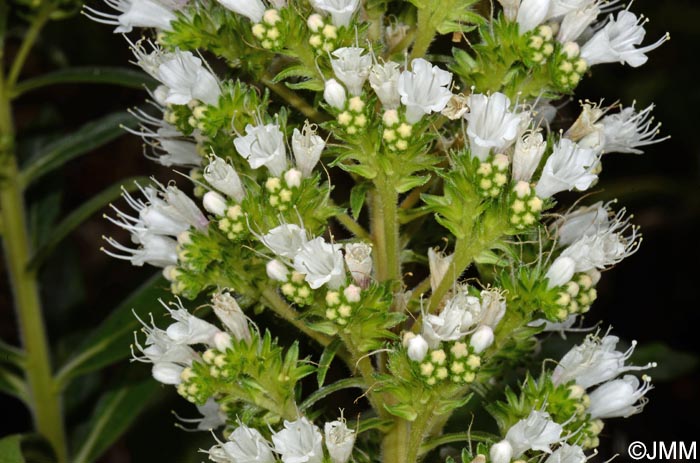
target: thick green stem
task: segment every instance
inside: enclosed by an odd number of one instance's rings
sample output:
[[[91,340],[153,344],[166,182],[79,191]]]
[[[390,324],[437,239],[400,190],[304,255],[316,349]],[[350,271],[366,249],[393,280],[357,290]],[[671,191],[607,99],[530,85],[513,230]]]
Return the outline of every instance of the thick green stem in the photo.
[[[436,34],[435,26],[432,23],[432,5],[427,6],[418,10],[416,30],[417,35],[411,51],[410,58],[412,60],[418,58],[424,57],[428,50]]]
[[[416,460],[408,460],[408,453],[409,445],[411,422],[399,418],[395,418],[395,425],[388,434],[387,433],[382,442],[382,461],[385,463],[412,463]]]
[[[14,94],[14,86],[18,79],[25,62],[38,37],[41,30],[49,19],[50,16],[53,11],[53,6],[50,2],[44,4],[40,9],[36,17],[31,24],[15,57],[6,79],[5,86],[8,97]]]
[[[11,119],[8,127],[6,108],[3,108],[2,127],[3,148],[1,172],[2,182],[0,186],[0,213],[2,217],[4,250],[12,287],[20,332],[26,356],[25,371],[29,392],[29,398],[36,430],[48,439],[55,451],[59,462],[67,461],[66,447],[60,393],[53,378],[50,354],[41,306],[36,272],[26,270],[30,255],[23,194],[18,182],[18,172],[15,158],[7,150],[11,145],[11,134],[5,131],[11,128]],[[7,100],[3,100],[3,106],[7,106]]]
[[[373,208],[371,218],[371,231],[376,250],[375,255],[376,273],[378,281],[397,281],[401,279],[398,213],[398,194],[386,177],[382,177],[375,182],[376,188],[373,199]]]

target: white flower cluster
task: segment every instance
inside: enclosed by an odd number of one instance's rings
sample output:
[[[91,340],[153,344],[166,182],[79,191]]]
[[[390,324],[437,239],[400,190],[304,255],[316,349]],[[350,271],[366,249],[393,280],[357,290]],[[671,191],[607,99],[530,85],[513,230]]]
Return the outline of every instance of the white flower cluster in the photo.
[[[175,12],[187,2],[180,0],[105,0],[105,3],[118,13],[108,13],[97,10],[88,6],[84,6],[84,14],[94,21],[104,24],[116,26],[113,33],[130,33],[134,27],[141,28],[154,28],[164,30],[170,30],[172,21],[176,19]]]
[[[594,335],[589,335],[583,344],[575,346],[562,358],[552,375],[553,384],[564,384],[573,381],[585,390],[597,385],[595,390],[589,394],[590,402],[587,411],[593,419],[603,418],[626,417],[641,412],[646,401],[639,401],[652,387],[647,376],[641,386],[639,381],[635,376],[627,375],[620,379],[615,379],[623,373],[630,371],[643,370],[655,367],[655,363],[639,366],[624,365],[626,361],[630,358],[636,345],[635,340],[626,352],[615,350],[620,338],[608,334],[601,339]]]
[[[271,436],[272,443],[266,440],[259,431],[241,424],[230,434],[226,442],[220,442],[207,451],[210,460],[219,463],[273,463],[278,461],[276,455],[285,463],[321,463],[324,459],[323,443],[324,437],[321,433],[320,429],[304,416],[294,421],[284,421],[284,428]],[[355,432],[346,426],[345,421],[342,419],[325,423],[324,430],[325,438],[325,445],[332,463],[345,463],[350,459],[355,441]]]
[[[192,227],[203,231],[208,225],[208,220],[194,202],[184,193],[176,187],[172,185],[166,187],[156,183],[156,187],[138,187],[146,200],[134,198],[128,191],[124,190],[123,197],[136,214],[132,216],[111,205],[117,217],[106,217],[113,223],[130,232],[132,242],[139,246],[135,248],[130,248],[121,244],[112,238],[104,238],[116,251],[102,249],[102,251],[113,257],[130,261],[134,266],[141,266],[145,263],[159,267],[165,267],[177,264],[177,242],[175,238],[186,239],[187,231]]]
[[[522,35],[544,24],[552,24],[557,32],[556,39],[563,44],[565,49],[573,49],[575,54],[584,59],[588,66],[605,63],[621,62],[634,67],[642,66],[647,60],[646,53],[652,51],[669,39],[668,33],[654,43],[646,46],[641,46],[645,36],[644,24],[646,20],[625,9],[619,12],[616,17],[611,14],[601,21],[597,19],[602,13],[612,11],[620,1],[590,0],[499,0],[508,19],[518,23]]]

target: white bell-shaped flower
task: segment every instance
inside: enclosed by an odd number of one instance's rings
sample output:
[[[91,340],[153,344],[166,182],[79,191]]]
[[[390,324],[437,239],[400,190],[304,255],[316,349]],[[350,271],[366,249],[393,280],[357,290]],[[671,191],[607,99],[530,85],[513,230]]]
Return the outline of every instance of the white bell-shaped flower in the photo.
[[[548,198],[557,193],[575,188],[581,191],[588,189],[598,177],[593,171],[598,160],[595,150],[582,148],[569,139],[562,138],[554,148],[553,152],[546,160],[541,177],[536,186],[536,195],[541,198]]]
[[[432,248],[428,248],[428,261],[429,265],[431,289],[435,291],[445,277],[453,258],[453,254],[445,255],[445,253],[436,251]]]
[[[241,202],[245,196],[245,192],[240,179],[235,169],[229,163],[217,156],[213,156],[209,163],[205,168],[203,174],[206,181],[213,187],[232,198],[237,202]]]
[[[346,277],[344,261],[343,255],[341,251],[342,245],[336,244],[329,244],[321,237],[317,237],[303,244],[301,248],[294,257],[294,267],[296,271],[305,275],[305,279],[312,289],[317,289],[325,284],[330,289],[336,289],[345,283]]]
[[[512,144],[518,136],[523,119],[522,115],[510,111],[511,102],[507,96],[498,92],[489,96],[482,94],[470,94],[467,104],[471,110],[463,116],[467,122],[467,133],[469,140],[471,155],[483,161],[487,159],[491,149],[501,153]]]
[[[224,7],[236,13],[246,17],[253,23],[260,23],[266,10],[265,4],[260,0],[218,0]]]
[[[348,26],[352,18],[359,6],[359,0],[311,0],[311,3],[316,10],[322,11],[331,15],[333,23],[336,27]]]
[[[442,111],[453,96],[449,88],[452,81],[452,73],[442,69],[421,58],[411,61],[411,71],[406,70],[401,73],[398,79],[398,91],[401,96],[401,103],[406,106],[406,120],[412,124],[418,122],[424,115]]]
[[[521,35],[534,29],[538,26],[543,23],[546,18],[550,8],[550,4],[551,0],[522,0],[519,7],[516,20],[517,20],[519,27],[519,31]]]
[[[264,125],[259,125],[255,126],[248,124],[245,129],[247,135],[238,137],[234,139],[234,145],[238,153],[245,158],[253,169],[257,169],[263,166],[267,167],[271,174],[276,177],[281,176],[287,168],[286,148],[284,136],[277,124],[272,123]]]
[[[168,88],[168,94],[165,102],[170,104],[183,105],[187,104],[194,99],[200,100],[207,104],[216,105],[221,94],[221,90],[217,78],[202,64],[202,60],[196,57],[189,51],[184,52],[177,49],[174,53],[164,54],[160,60],[155,77]]]
[[[250,343],[251,335],[248,320],[233,295],[228,292],[222,291],[217,291],[213,296],[211,305],[217,317],[233,336],[237,340],[244,340]]]
[[[567,214],[555,221],[550,230],[556,238],[558,246],[567,246],[572,244],[585,236],[595,235],[601,228],[608,229],[610,224],[609,216],[610,214],[606,206],[601,201],[589,206],[581,207]]]
[[[319,429],[305,417],[303,417],[295,421],[284,421],[284,429],[272,435],[275,453],[279,453],[283,463],[321,463],[323,460],[322,435]]]
[[[518,137],[513,154],[513,180],[519,181],[529,182],[537,168],[547,147],[547,143],[540,131],[529,131]]]
[[[509,429],[506,435],[506,439],[512,447],[514,459],[520,456],[527,450],[534,450],[546,453],[551,453],[551,445],[555,444],[561,441],[561,434],[563,430],[561,425],[552,421],[548,413],[533,410],[528,417],[519,421]]]
[[[398,81],[400,73],[400,67],[398,63],[391,61],[382,64],[376,63],[370,68],[369,81],[371,86],[385,109],[397,109],[401,102],[401,96],[398,90]]]
[[[213,345],[213,336],[221,331],[221,330],[212,324],[193,315],[187,311],[179,300],[175,303],[170,304],[176,308],[173,308],[161,301],[161,303],[168,311],[175,322],[168,326],[165,331],[168,337],[178,344],[185,344],[189,345],[198,344]]]
[[[585,7],[574,10],[566,14],[561,22],[557,36],[557,40],[561,43],[574,42],[582,35],[597,18],[601,11],[597,3],[593,3]]]
[[[646,32],[643,26],[646,21],[643,17],[639,18],[633,13],[627,10],[621,10],[615,19],[611,14],[606,25],[601,29],[587,42],[582,46],[580,55],[590,66],[603,63],[611,63],[616,62],[625,63],[633,67],[638,67],[646,63],[647,59],[646,53],[654,50],[670,39],[669,34],[665,35],[656,42],[648,46],[637,48],[643,42]]]
[[[349,243],[345,245],[345,262],[352,276],[355,283],[362,288],[367,288],[370,282],[373,267],[372,254],[372,244],[361,242],[359,243]]]
[[[294,127],[291,144],[296,166],[299,170],[304,178],[310,177],[314,168],[318,163],[325,146],[325,140],[316,134],[315,127],[310,124],[306,121],[301,131]]]
[[[294,224],[286,224],[286,223],[272,229],[266,234],[260,238],[262,243],[278,256],[289,259],[293,259],[297,253],[301,250],[303,246],[308,240],[306,230]]]
[[[431,348],[437,348],[440,342],[445,341],[454,341],[460,339],[465,336],[476,322],[481,311],[481,304],[478,298],[471,296],[467,293],[466,289],[462,289],[457,292],[447,303],[439,315],[429,314],[425,314],[423,320],[422,335],[428,343]]]
[[[209,431],[220,427],[226,424],[226,414],[222,411],[221,407],[213,398],[209,398],[203,405],[197,405],[198,410],[202,416],[201,418],[197,420],[197,429],[203,431]]]
[[[210,460],[219,463],[274,463],[277,461],[271,449],[269,442],[267,442],[258,430],[243,425],[239,425],[229,436],[227,442],[212,447],[208,452]]]
[[[188,141],[166,138],[161,138],[158,142],[157,148],[161,148],[156,156],[146,156],[166,167],[177,166],[200,166],[202,163],[202,157],[197,153],[196,144]],[[154,147],[154,152],[156,152],[155,146],[150,145]]]
[[[332,463],[346,463],[350,458],[356,438],[355,432],[347,427],[345,420],[341,418],[342,419],[325,423],[324,427],[325,441],[326,447],[330,456]]]
[[[372,59],[370,55],[365,53],[365,49],[358,47],[344,47],[339,48],[332,52],[331,65],[336,76],[347,88],[350,94],[354,96],[359,96],[362,92],[363,86],[369,75],[372,64]]]
[[[560,447],[551,454],[543,463],[586,463],[587,458],[581,447],[577,445],[570,445],[564,442]]]
[[[650,378],[645,377],[640,387],[640,382],[638,378],[632,375],[627,375],[620,379],[614,380],[606,383],[600,386],[589,394],[590,404],[587,410],[592,419],[601,419],[621,417],[627,417],[641,412],[648,399],[643,396],[654,387],[650,384]]]

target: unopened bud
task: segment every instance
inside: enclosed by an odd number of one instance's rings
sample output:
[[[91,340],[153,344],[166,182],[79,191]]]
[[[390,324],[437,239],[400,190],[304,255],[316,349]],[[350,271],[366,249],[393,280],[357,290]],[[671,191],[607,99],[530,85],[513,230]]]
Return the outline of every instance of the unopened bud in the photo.
[[[407,351],[408,357],[412,360],[417,362],[421,362],[425,357],[429,348],[427,341],[420,335],[416,335],[408,340],[407,345]]]
[[[203,205],[204,209],[213,214],[219,216],[224,216],[226,211],[227,207],[226,201],[224,197],[218,193],[213,191],[208,191],[204,196],[202,200]]]
[[[284,282],[288,281],[289,270],[286,265],[278,260],[274,259],[269,261],[266,265],[266,271],[269,278],[276,281]]]
[[[345,88],[335,79],[331,78],[325,82],[325,86],[323,95],[326,102],[331,106],[337,109],[344,109],[347,97]]]
[[[486,325],[482,325],[471,335],[470,341],[470,345],[477,354],[482,352],[493,344],[494,340],[494,334],[492,328]]]

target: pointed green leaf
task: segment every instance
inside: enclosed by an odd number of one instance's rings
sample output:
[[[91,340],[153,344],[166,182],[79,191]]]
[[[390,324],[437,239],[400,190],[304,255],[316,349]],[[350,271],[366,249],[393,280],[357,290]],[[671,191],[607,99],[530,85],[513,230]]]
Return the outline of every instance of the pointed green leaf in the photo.
[[[411,422],[417,418],[418,414],[414,407],[408,404],[400,404],[392,405],[384,404],[384,408],[391,414],[398,417]]]
[[[0,439],[0,463],[25,463],[25,459],[21,450],[21,443],[23,436],[18,434],[14,434]]]
[[[335,338],[330,344],[326,346],[320,358],[318,367],[317,372],[317,380],[319,388],[322,387],[327,373],[331,363],[342,344],[342,342],[339,338]]]
[[[2,392],[15,397],[26,403],[29,403],[28,389],[24,379],[4,365],[0,365],[0,392]]]
[[[336,382],[319,389],[310,395],[299,405],[299,410],[304,411],[320,400],[333,393],[343,389],[352,388],[359,388],[364,389],[366,386],[362,378],[351,377]]]
[[[50,85],[80,83],[118,85],[129,88],[142,88],[146,85],[154,87],[157,82],[145,73],[131,68],[115,67],[75,67],[55,71],[42,75],[38,77],[25,80],[16,85],[12,97],[14,98],[27,92]]]
[[[110,114],[92,122],[86,124],[74,132],[47,146],[41,155],[33,159],[22,169],[21,178],[21,183],[26,186],[35,181],[40,177],[60,167],[67,162],[91,151],[117,138],[126,132],[121,127],[136,127],[139,121],[127,112],[118,112]]]
[[[21,368],[24,364],[25,359],[25,355],[22,350],[16,347],[10,345],[1,340],[0,341],[0,364],[7,363]]]
[[[122,180],[112,185],[99,193],[73,211],[67,216],[58,225],[54,226],[48,238],[40,247],[32,257],[27,267],[31,270],[36,270],[51,253],[56,246],[64,239],[76,228],[91,216],[98,211],[121,195],[123,190],[130,191],[137,189],[136,182],[148,183],[149,179],[145,177],[135,177]]]
[[[133,333],[139,328],[140,323],[133,314],[135,313],[142,319],[146,320],[151,312],[155,316],[166,311],[158,302],[158,298],[166,298],[170,295],[168,283],[160,274],[156,274],[134,292],[112,312],[110,316],[84,341],[71,358],[58,372],[56,380],[60,387],[64,387],[71,378],[93,371],[130,356],[130,346],[133,341]]]
[[[109,391],[101,397],[87,426],[88,432],[86,436],[81,439],[81,445],[72,460],[78,462],[87,462],[94,461],[118,439],[150,401],[152,396],[161,386],[155,381],[150,379],[133,385],[129,385]]]
[[[350,195],[350,206],[353,218],[356,220],[358,219],[365,201],[366,199],[366,194],[369,188],[370,184],[363,182],[355,185],[352,189]]]

